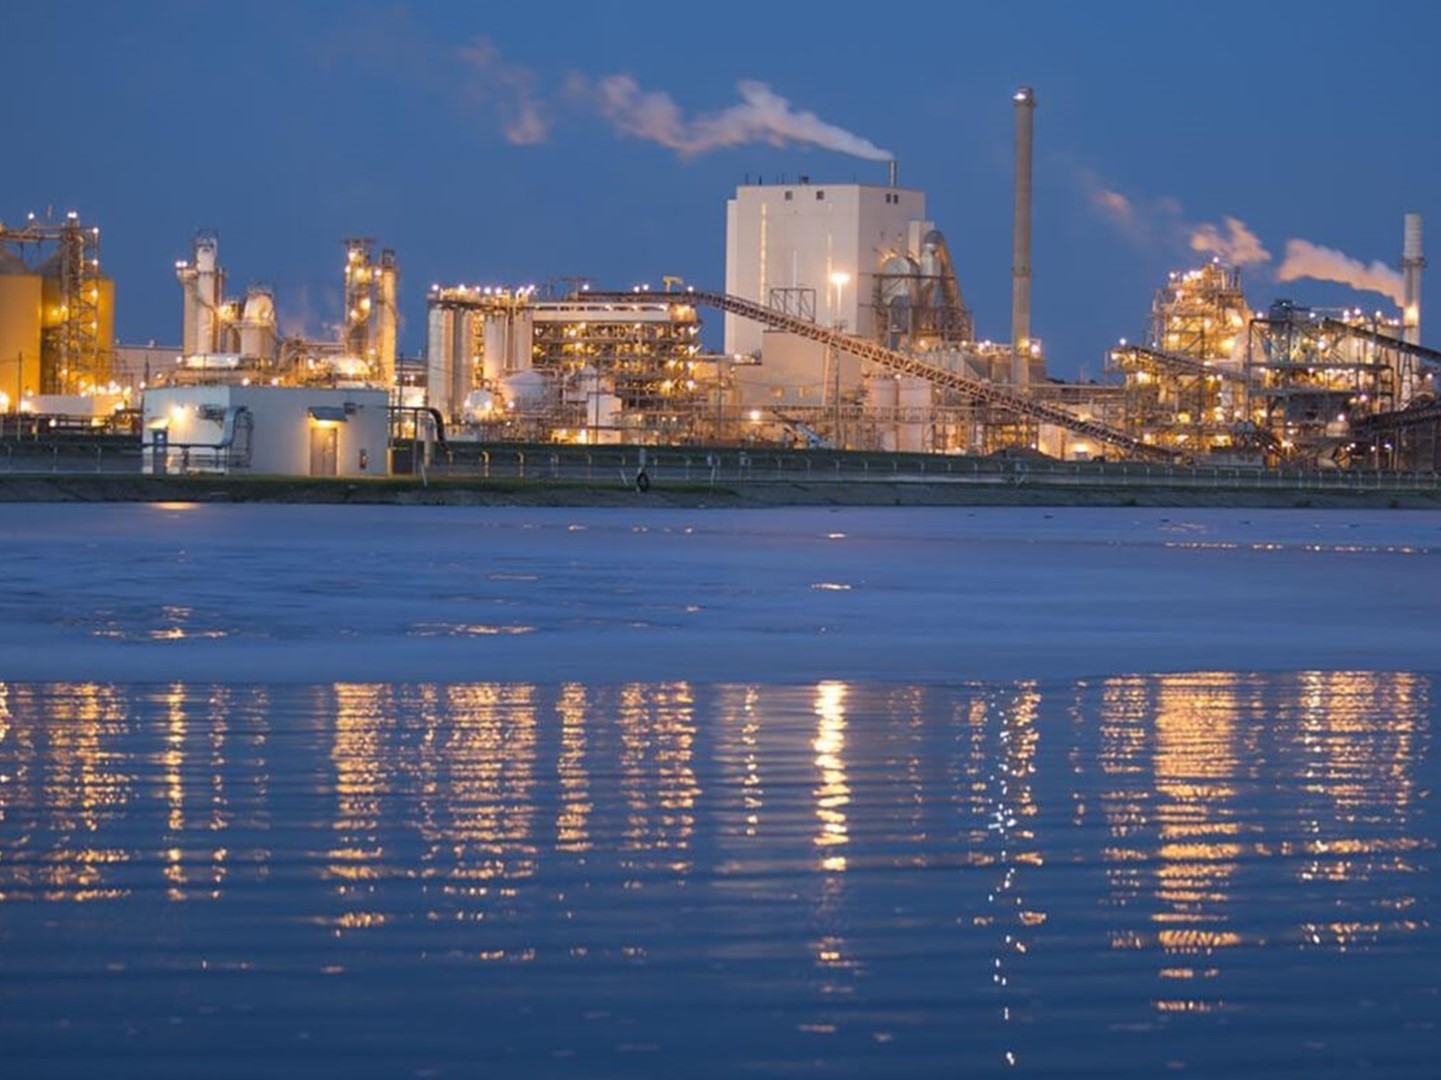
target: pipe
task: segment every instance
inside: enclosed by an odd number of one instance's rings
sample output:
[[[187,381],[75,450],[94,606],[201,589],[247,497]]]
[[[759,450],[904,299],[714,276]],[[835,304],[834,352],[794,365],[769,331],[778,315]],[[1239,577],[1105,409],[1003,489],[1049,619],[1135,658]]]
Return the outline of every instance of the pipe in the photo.
[[[1422,245],[1422,216],[1417,213],[1407,213],[1404,218],[1403,255],[1402,263],[1403,275],[1403,339],[1410,344],[1417,345],[1421,344],[1421,296],[1422,272],[1426,265]]]
[[[1013,95],[1015,110],[1015,167],[1011,342],[1011,382],[1018,390],[1028,389],[1031,343],[1030,325],[1032,154],[1035,95],[1031,87],[1021,87]]]
[[[898,167],[895,159],[890,159],[888,163],[888,186],[895,189],[898,185]]]

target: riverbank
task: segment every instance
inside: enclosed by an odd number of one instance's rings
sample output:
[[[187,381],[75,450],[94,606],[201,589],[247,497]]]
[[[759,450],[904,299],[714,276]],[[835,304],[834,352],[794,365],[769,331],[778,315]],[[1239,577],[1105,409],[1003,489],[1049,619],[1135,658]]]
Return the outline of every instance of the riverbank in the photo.
[[[1049,483],[1032,477],[1024,483],[971,482],[954,480],[733,480],[722,482],[656,482],[644,493],[614,481],[443,479],[424,481],[414,477],[354,479],[63,473],[0,475],[0,502],[226,502],[307,504],[727,508],[798,506],[1152,506],[1278,508],[1390,508],[1441,509],[1441,492],[1379,486],[1375,489],[1173,484],[1161,480],[1123,485]]]

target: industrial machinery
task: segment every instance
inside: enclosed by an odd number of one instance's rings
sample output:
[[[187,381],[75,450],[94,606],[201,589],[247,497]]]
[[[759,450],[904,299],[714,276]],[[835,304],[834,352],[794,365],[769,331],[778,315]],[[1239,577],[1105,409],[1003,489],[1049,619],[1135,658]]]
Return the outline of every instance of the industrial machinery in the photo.
[[[76,212],[68,212],[63,219],[38,218],[32,213],[21,227],[0,224],[0,391],[5,409],[21,410],[27,399],[47,395],[87,395],[107,386],[114,333],[114,283],[100,271],[99,228],[84,224]]]
[[[436,286],[429,295],[429,401],[451,421],[474,426],[487,437],[599,441],[679,442],[692,438],[710,415],[699,344],[700,320],[693,306],[675,302],[680,294],[612,295],[601,301],[580,290],[565,299],[539,300],[533,287],[517,289]]]

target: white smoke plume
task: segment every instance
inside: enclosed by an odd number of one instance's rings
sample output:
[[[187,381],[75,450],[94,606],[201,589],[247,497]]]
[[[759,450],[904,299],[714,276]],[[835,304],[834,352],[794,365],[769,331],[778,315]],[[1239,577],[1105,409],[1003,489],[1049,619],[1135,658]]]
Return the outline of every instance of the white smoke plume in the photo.
[[[623,74],[604,77],[592,84],[582,76],[572,77],[569,88],[572,98],[592,105],[622,135],[648,140],[677,151],[682,157],[692,157],[718,149],[756,143],[775,145],[807,144],[872,161],[888,161],[894,156],[866,139],[820,119],[814,112],[799,110],[764,83],[749,79],[736,84],[741,101],[720,111],[687,119],[678,104],[663,91],[643,91],[632,77]]]
[[[1259,239],[1242,220],[1227,215],[1224,220],[1224,231],[1211,223],[1204,223],[1194,228],[1189,239],[1190,246],[1193,251],[1214,255],[1228,265],[1236,268],[1270,262],[1272,256]]]
[[[1341,283],[1359,291],[1375,292],[1389,297],[1399,305],[1404,303],[1403,277],[1399,272],[1379,260],[1365,264],[1338,251],[1300,239],[1287,241],[1285,258],[1276,273],[1277,281],[1286,282],[1307,278]]]
[[[473,75],[477,96],[492,101],[500,118],[504,135],[509,142],[519,145],[534,145],[547,141],[551,128],[550,111],[537,93],[535,73],[525,67],[506,62],[489,38],[480,37],[459,51]]]

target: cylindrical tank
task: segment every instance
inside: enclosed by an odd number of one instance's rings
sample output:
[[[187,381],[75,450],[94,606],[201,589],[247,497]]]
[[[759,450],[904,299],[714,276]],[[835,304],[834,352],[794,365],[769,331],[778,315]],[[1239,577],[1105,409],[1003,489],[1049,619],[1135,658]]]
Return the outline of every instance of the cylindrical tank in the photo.
[[[534,329],[534,312],[528,306],[515,311],[511,330],[510,345],[510,354],[507,364],[507,370],[512,372],[529,371],[533,365]]]
[[[926,434],[930,426],[932,398],[932,386],[926,379],[915,376],[898,376],[897,381],[897,407],[899,416],[897,449],[902,452],[924,452],[928,450]]]
[[[464,414],[466,419],[481,422],[494,418],[497,408],[497,403],[494,394],[488,390],[481,389],[472,391],[466,396],[464,406]]]
[[[493,310],[484,314],[483,347],[483,377],[488,386],[498,386],[506,374],[511,326],[509,313],[503,310]]]
[[[387,388],[395,384],[398,321],[397,297],[399,268],[395,252],[389,248],[381,251],[376,291],[376,346],[380,377]]]
[[[544,410],[549,394],[549,381],[543,373],[533,370],[519,371],[505,378],[503,382],[504,392],[508,405],[520,414],[534,414]]]
[[[0,249],[0,388],[5,409],[17,410],[26,392],[36,393],[40,390],[42,280],[39,275],[32,272],[20,258]]]
[[[242,356],[270,361],[274,359],[277,347],[275,307],[272,294],[265,288],[253,286],[249,289],[243,308],[239,332],[239,351]]]
[[[893,452],[897,447],[896,409],[898,398],[898,385],[895,377],[887,375],[877,375],[868,379],[865,388],[866,407],[874,417],[879,450]]]

